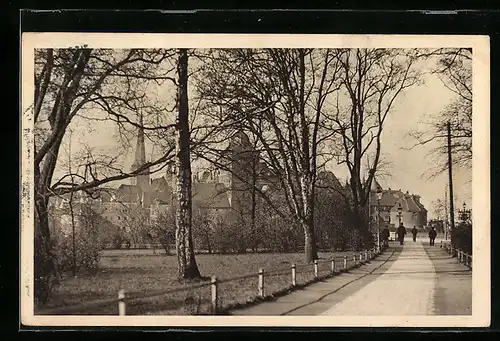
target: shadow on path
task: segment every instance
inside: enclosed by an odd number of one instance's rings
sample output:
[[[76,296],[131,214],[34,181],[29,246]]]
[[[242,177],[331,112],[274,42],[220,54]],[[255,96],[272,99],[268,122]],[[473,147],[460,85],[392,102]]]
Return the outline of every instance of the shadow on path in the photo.
[[[389,247],[385,252],[366,264],[335,276],[310,285],[269,302],[264,302],[252,307],[245,309],[231,311],[230,315],[253,315],[266,316],[289,315],[317,315],[337,303],[361,289],[384,273],[397,259],[401,251],[401,247]]]
[[[464,265],[459,263],[457,258],[453,258],[447,254],[445,250],[441,249],[439,245],[431,246],[427,243],[423,244],[425,250],[435,269],[436,275],[434,298],[434,307],[436,315],[472,315],[472,272]]]
[[[306,303],[293,308],[280,314],[281,315],[314,315],[325,309],[324,305],[332,306],[357,292],[386,272],[398,258],[402,250],[402,247],[389,247],[385,252],[376,259],[371,261],[371,266],[364,266],[350,270],[342,275],[347,277],[348,273],[352,278],[333,287],[329,282],[329,290],[325,292],[320,296]],[[316,288],[309,288],[314,290]]]

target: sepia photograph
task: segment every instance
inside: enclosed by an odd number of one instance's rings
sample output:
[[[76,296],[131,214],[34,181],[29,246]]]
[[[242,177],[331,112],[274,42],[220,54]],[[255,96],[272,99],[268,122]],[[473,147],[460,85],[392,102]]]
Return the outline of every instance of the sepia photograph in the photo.
[[[129,325],[142,326],[321,326],[470,327],[490,325],[489,91],[489,39],[483,36],[295,35],[64,33],[24,33],[22,38],[21,187],[21,322],[26,325],[55,326]]]

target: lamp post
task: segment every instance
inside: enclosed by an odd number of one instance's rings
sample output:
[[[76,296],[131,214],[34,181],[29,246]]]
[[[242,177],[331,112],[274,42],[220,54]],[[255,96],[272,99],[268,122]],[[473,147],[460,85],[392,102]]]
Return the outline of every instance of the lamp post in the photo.
[[[398,224],[399,227],[401,225],[402,213],[402,209],[401,202],[398,203],[398,209],[397,207],[398,213],[399,226]]]
[[[463,209],[461,210],[459,210],[460,218],[462,221],[462,222],[466,223],[471,215],[471,210],[466,208],[466,204],[464,201],[463,205]]]
[[[377,220],[377,253],[381,252],[380,251],[380,201],[382,197],[382,191],[378,190],[376,194],[377,194],[377,216],[376,214]]]

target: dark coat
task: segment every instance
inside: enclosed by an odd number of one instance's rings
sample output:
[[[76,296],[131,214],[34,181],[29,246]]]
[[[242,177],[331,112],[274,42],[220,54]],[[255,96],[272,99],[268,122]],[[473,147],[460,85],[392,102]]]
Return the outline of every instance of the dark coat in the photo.
[[[436,230],[431,229],[429,232],[429,237],[432,238],[436,238],[437,233]]]
[[[388,240],[390,235],[389,229],[387,228],[386,228],[381,232],[382,236],[383,241],[384,240]]]
[[[412,234],[415,235],[418,233],[417,229],[414,227],[412,230]]]
[[[406,236],[406,230],[404,226],[399,226],[397,230],[398,234],[398,235],[400,238],[404,236],[405,234]]]

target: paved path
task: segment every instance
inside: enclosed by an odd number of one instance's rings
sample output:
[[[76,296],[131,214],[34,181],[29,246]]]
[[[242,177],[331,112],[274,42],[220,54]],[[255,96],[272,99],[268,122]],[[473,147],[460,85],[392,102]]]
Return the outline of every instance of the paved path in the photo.
[[[373,281],[361,290],[350,296],[332,308],[322,313],[322,315],[342,315],[346,316],[365,315],[373,316],[380,315],[434,315],[434,306],[433,301],[435,286],[435,274],[432,263],[424,249],[422,243],[407,241],[401,253],[397,259],[377,280]]]
[[[470,315],[472,298],[471,273],[466,267],[440,249],[438,243],[432,248],[425,239],[415,241],[406,240],[404,247],[394,243],[380,256],[366,265],[329,279],[312,285],[270,302],[262,303],[247,309],[231,312],[235,315],[331,315],[354,316],[387,316],[404,315],[408,316],[427,315]]]

